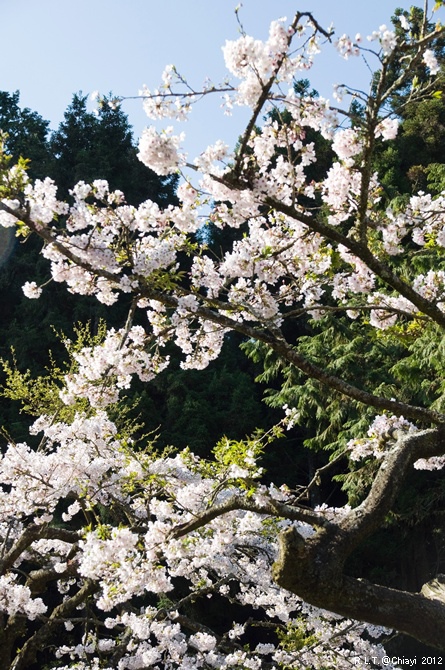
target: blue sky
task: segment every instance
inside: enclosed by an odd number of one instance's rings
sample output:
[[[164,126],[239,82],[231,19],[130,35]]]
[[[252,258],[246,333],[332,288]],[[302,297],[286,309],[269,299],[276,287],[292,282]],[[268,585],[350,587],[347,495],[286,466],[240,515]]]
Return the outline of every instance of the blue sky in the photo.
[[[225,75],[221,47],[227,39],[237,39],[238,27],[234,12],[236,0],[74,0],[0,0],[2,59],[0,70],[0,90],[21,91],[21,104],[38,112],[56,128],[75,91],[90,93],[94,90],[126,96],[136,95],[143,84],[154,89],[160,82],[160,76],[165,64],[174,63],[193,85],[199,86],[207,76],[217,84]],[[240,15],[247,33],[259,38],[266,38],[271,20],[284,16],[291,18],[296,9],[310,10],[323,26],[327,26],[333,21],[337,35],[361,33],[367,35],[383,23],[388,23],[395,7],[409,8],[413,2],[380,0],[335,0],[244,0]],[[220,137],[232,146],[242,130],[245,114],[238,112],[231,119],[224,116],[218,102],[195,109],[190,121],[182,127],[187,136],[185,147],[192,155]],[[333,83],[344,82],[367,89],[370,74],[361,59],[345,62],[330,49],[307,75],[314,87],[325,97],[330,97]],[[143,112],[140,100],[128,100],[123,105],[137,136],[149,122]],[[445,11],[441,10],[437,16],[443,20]]]

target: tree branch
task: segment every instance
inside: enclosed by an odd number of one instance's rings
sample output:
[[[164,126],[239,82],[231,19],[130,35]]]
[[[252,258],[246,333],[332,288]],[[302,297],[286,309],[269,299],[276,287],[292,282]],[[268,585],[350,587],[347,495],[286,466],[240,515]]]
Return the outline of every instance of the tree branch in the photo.
[[[374,395],[348,383],[335,376],[331,375],[321,368],[309,361],[288,344],[279,330],[271,324],[268,329],[255,327],[232,319],[223,314],[204,306],[199,306],[194,315],[219,325],[224,328],[234,331],[253,339],[263,342],[284,359],[312,378],[316,379],[328,387],[336,390],[346,396],[379,410],[387,410],[399,416],[423,422],[438,424],[445,423],[445,415],[435,411]],[[176,308],[179,304],[178,297],[147,287],[141,290],[141,296],[158,301],[167,306]]]
[[[61,604],[54,608],[50,617],[23,645],[17,654],[10,666],[10,670],[26,670],[35,660],[37,652],[43,650],[48,641],[57,628],[63,621],[77,606],[82,604],[91,595],[98,590],[98,585],[88,578],[76,594],[64,600]]]
[[[377,276],[389,286],[416,306],[418,310],[428,316],[434,321],[445,328],[445,315],[436,304],[424,298],[397,275],[392,272],[386,264],[381,261],[362,243],[344,235],[338,230],[313,217],[300,213],[295,207],[284,204],[270,197],[266,197],[265,201],[267,205],[293,219],[302,222],[310,229],[318,233],[328,240],[344,246],[358,258]]]
[[[395,443],[384,457],[366,499],[357,507],[352,510],[338,525],[341,532],[346,534],[345,548],[348,557],[358,544],[377,530],[382,524],[400,492],[409,470],[415,461],[421,458],[428,458],[445,454],[445,426],[438,429],[432,429],[406,434],[399,432]]]
[[[247,150],[249,140],[256,123],[257,119],[263,108],[268,98],[273,85],[280,70],[287,56],[287,50],[278,60],[274,71],[268,81],[262,85],[262,90],[249,121],[243,134],[233,170],[234,175],[238,175],[240,172],[244,156]],[[319,32],[330,40],[331,34],[322,28],[310,12],[297,12],[290,27],[293,32],[290,32],[287,42],[289,48],[299,22],[301,18],[306,17],[311,21],[317,32]]]
[[[395,629],[406,633],[427,644],[445,650],[445,603],[439,599],[428,598],[421,594],[395,590],[345,575],[344,570],[345,561],[362,541],[378,529],[392,506],[406,477],[407,471],[417,459],[445,454],[445,430],[432,429],[398,436],[396,443],[384,458],[368,495],[364,502],[340,520],[318,530],[315,535],[305,540],[294,528],[281,533],[279,557],[273,567],[273,576],[278,584],[315,606],[322,607],[344,616]]]
[[[305,541],[293,527],[280,535],[280,548],[279,557],[273,567],[273,576],[278,585],[297,595],[314,606],[329,610],[346,617],[397,630],[408,634],[424,643],[445,651],[445,606],[443,602],[426,597],[418,593],[411,593],[373,584],[366,580],[349,577],[344,575],[336,562],[334,537],[323,536],[323,531]]]
[[[192,520],[174,527],[170,535],[176,539],[182,537],[191,532],[207,525],[213,520],[232,511],[241,510],[249,511],[264,515],[284,518],[295,521],[299,521],[318,526],[327,527],[331,525],[324,517],[311,510],[281,503],[270,498],[259,503],[240,495],[233,495],[230,499],[223,503],[211,507],[207,510],[199,514]]]
[[[59,528],[41,525],[32,525],[25,529],[19,538],[0,561],[0,574],[5,574],[13,565],[17,559],[35,540],[42,539],[58,539],[72,544],[78,542],[79,536],[75,531],[71,531]]]

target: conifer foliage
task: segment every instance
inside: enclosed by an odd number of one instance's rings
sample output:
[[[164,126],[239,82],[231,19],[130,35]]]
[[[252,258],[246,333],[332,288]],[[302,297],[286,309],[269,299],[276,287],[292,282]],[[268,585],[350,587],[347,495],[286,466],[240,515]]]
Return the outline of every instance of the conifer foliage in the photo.
[[[12,434],[0,464],[0,531],[4,545],[0,561],[1,667],[21,670],[42,662],[67,670],[94,668],[346,668],[372,660],[376,666],[395,667],[380,644],[389,630],[404,632],[444,652],[445,585],[439,573],[416,593],[354,576],[350,560],[391,515],[413,469],[440,470],[445,463],[445,444],[441,344],[445,325],[444,192],[416,192],[392,207],[385,205],[376,163],[381,147],[397,140],[399,122],[392,103],[409,89],[410,103],[434,97],[440,89],[441,65],[435,50],[445,28],[425,19],[414,32],[407,16],[400,15],[398,31],[382,26],[367,38],[335,37],[308,12],[298,12],[291,20],[274,21],[264,42],[243,34],[222,49],[231,80],[194,91],[172,65],[164,70],[161,88],[144,91],[144,108],[150,118],[183,121],[193,104],[207,95],[223,94],[227,111],[238,104],[252,111],[235,152],[218,140],[192,162],[184,155],[182,134],[149,126],[140,138],[138,159],[162,179],[183,173],[177,202],[166,206],[150,198],[133,204],[103,178],[72,184],[68,198],[60,197],[53,179],[29,181],[23,161],[14,167],[4,155],[0,188],[0,223],[23,237],[39,237],[52,279],[74,295],[93,297],[108,308],[120,301],[129,307],[125,322],[67,343],[70,363],[37,383],[8,367],[9,391],[36,414],[36,389],[40,404],[28,439],[16,442]],[[243,440],[220,438],[210,459],[186,450],[159,450],[131,419],[123,398],[134,377],[147,384],[167,369],[179,350],[183,369],[202,370],[220,355],[223,343],[234,332],[244,337],[255,356],[264,356],[286,379],[277,396],[283,413],[279,424]],[[311,421],[344,466],[343,474],[356,482],[351,506],[308,505],[314,485],[330,472],[328,464],[301,490],[292,480],[282,486],[264,482],[262,463],[263,451],[288,428]],[[338,88],[337,97],[354,95],[355,105],[337,108],[293,84],[310,67],[324,41],[334,41],[340,56],[353,59],[365,49],[376,70],[370,95]],[[207,216],[215,227],[244,232],[225,239],[220,255],[208,247],[201,227]],[[318,157],[313,131],[330,143],[336,159],[324,170],[311,170]],[[22,287],[27,299],[43,300],[46,287],[31,275]],[[53,141],[62,149],[66,129]]]

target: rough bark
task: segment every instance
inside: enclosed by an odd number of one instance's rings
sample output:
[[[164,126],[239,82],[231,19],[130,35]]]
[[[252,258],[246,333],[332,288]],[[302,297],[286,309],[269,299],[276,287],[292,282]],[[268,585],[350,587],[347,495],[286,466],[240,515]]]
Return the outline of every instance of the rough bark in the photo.
[[[344,575],[335,555],[335,539],[329,537],[322,531],[312,539],[304,540],[295,530],[291,529],[281,535],[280,556],[274,567],[274,578],[280,586],[296,594],[312,605],[335,612],[343,616],[390,628],[407,634],[428,645],[445,651],[445,603],[438,599],[432,599],[421,594],[396,590]]]
[[[42,650],[53,636],[56,631],[64,622],[64,617],[68,616],[77,606],[85,602],[98,588],[97,584],[90,580],[86,580],[83,585],[76,594],[64,601],[54,609],[51,615],[48,619],[25,643],[21,648],[10,665],[10,670],[26,670],[31,664],[35,662],[37,653]]]
[[[356,547],[380,527],[393,504],[403,484],[408,470],[417,459],[442,454],[445,448],[443,430],[433,429],[400,436],[384,458],[370,491],[364,502],[339,521],[317,531],[312,537],[305,539],[293,528],[281,533],[279,557],[273,568],[273,576],[278,584],[315,606],[332,611],[344,616],[386,627],[405,633],[428,645],[445,651],[445,603],[443,597],[432,596],[432,591],[424,588],[422,594],[397,590],[348,576],[344,571],[345,563]]]

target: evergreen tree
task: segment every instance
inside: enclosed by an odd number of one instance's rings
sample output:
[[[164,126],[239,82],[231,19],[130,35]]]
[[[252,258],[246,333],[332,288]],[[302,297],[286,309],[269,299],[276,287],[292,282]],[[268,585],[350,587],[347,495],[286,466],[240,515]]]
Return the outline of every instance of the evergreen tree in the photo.
[[[15,161],[21,156],[30,160],[30,178],[44,178],[48,175],[57,181],[60,197],[67,197],[69,189],[78,181],[90,182],[96,179],[108,179],[113,188],[124,190],[129,203],[138,205],[143,200],[152,199],[164,205],[175,202],[176,177],[160,178],[138,160],[131,127],[123,110],[105,104],[97,115],[87,112],[87,97],[76,93],[57,131],[48,137],[49,122],[43,120],[37,112],[19,108],[19,92],[11,94],[4,92],[0,94],[0,129],[7,133],[5,148]],[[33,267],[39,282],[44,283],[48,277],[47,265],[39,253],[43,243],[32,237],[17,244],[13,229],[0,229],[0,241],[2,251],[0,269],[0,357],[10,360],[12,344],[22,370],[29,369],[40,375],[49,363],[49,350],[59,359],[64,355],[64,349],[56,332],[71,336],[74,322],[89,323],[95,332],[101,319],[106,317],[108,324],[120,323],[125,316],[128,306],[123,299],[110,312],[88,296],[76,299],[53,281],[47,288],[45,299],[37,304],[26,299],[21,288]],[[27,424],[8,403],[2,403],[0,425],[14,425],[18,435],[27,430]]]
[[[87,97],[77,92],[72,100],[57,131],[52,134],[49,145],[53,158],[50,173],[58,185],[61,196],[66,197],[73,185],[79,181],[89,183],[97,179],[104,179],[108,181],[112,190],[118,189],[124,192],[128,203],[138,205],[145,200],[151,199],[164,205],[174,201],[174,192],[177,181],[174,177],[160,178],[138,160],[131,127],[127,116],[118,105],[105,99],[96,115],[87,111]]]
[[[12,93],[0,91],[0,130],[7,135],[5,142],[5,148],[13,157],[16,162],[20,156],[30,159],[29,174],[31,178],[43,178],[47,176],[50,162],[50,153],[48,144],[49,122],[45,120],[36,112],[32,111],[28,108],[20,108],[19,103],[20,96],[19,91]]]

